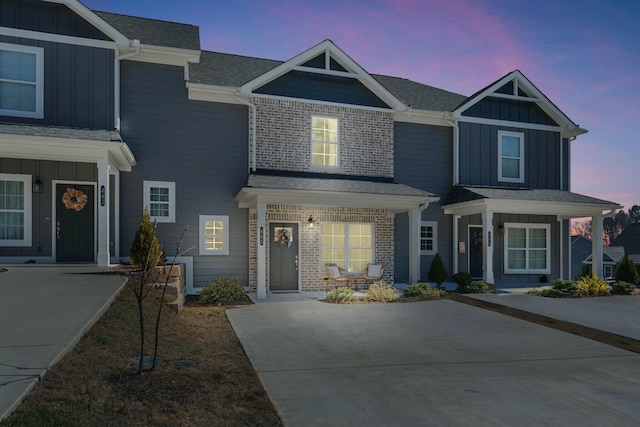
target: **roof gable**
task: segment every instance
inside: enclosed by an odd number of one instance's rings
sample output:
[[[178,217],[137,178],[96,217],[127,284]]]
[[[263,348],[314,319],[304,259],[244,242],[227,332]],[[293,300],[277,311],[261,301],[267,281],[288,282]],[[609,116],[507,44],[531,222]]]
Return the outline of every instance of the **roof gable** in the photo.
[[[519,71],[519,70],[515,70],[468,98],[453,111],[453,115],[459,117],[476,105],[490,98],[525,104],[529,105],[533,104],[540,111],[541,115],[533,120],[541,124],[545,124],[556,125],[576,135],[586,133],[586,130],[579,127],[554,104],[528,79]],[[518,117],[509,120],[520,121]]]
[[[400,111],[406,110],[406,106],[397,98],[361,67],[331,41],[326,40],[300,54],[241,86],[240,92],[247,94],[257,92],[262,87],[285,75],[293,76],[292,72],[296,72],[298,76],[302,73],[315,74],[330,78],[356,80],[358,84],[367,89],[371,92],[390,108]]]

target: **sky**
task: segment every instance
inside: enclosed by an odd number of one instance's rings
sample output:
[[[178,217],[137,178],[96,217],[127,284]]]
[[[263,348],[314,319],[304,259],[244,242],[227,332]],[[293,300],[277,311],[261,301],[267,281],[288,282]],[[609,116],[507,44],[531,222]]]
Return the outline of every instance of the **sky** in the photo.
[[[329,38],[368,72],[406,78],[464,95],[471,95],[517,68],[575,123],[590,131],[572,142],[572,191],[621,204],[625,210],[640,203],[640,24],[640,0],[265,0],[81,0],[91,9],[196,25],[200,27],[201,49],[285,61]]]

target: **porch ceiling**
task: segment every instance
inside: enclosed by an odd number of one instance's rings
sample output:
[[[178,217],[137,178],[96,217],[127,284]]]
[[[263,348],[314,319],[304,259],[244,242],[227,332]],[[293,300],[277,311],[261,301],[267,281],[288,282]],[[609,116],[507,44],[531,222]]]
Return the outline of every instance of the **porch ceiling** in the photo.
[[[569,191],[545,189],[513,189],[482,187],[472,187],[456,186],[449,193],[443,204],[445,214],[470,215],[490,211],[497,213],[530,214],[539,215],[555,215],[562,219],[586,217],[597,215],[602,215],[605,210],[609,211],[622,208],[622,206],[614,202],[594,198]]]
[[[241,208],[254,208],[258,202],[273,204],[295,204],[386,209],[395,212],[401,212],[416,208],[424,207],[430,203],[440,199],[433,194],[404,185],[391,182],[381,182],[362,180],[311,178],[305,178],[285,176],[275,176],[257,175],[251,174],[248,179],[247,185],[240,190],[235,199]]]
[[[0,124],[0,152],[3,157],[43,160],[96,163],[102,159],[108,159],[119,171],[130,171],[136,163],[136,159],[126,143],[122,141],[119,132],[104,130],[92,130],[52,127],[48,126]]]

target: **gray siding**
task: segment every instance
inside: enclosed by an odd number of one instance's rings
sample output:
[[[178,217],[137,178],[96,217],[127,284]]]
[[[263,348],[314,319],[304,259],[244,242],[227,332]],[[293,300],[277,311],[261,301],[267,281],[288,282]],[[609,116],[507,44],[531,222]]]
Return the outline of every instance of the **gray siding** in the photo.
[[[182,248],[194,248],[184,255],[194,257],[194,286],[201,286],[221,275],[237,276],[246,285],[248,281],[248,211],[237,207],[234,197],[245,183],[247,175],[248,141],[248,109],[244,106],[187,100],[183,68],[126,61],[122,64],[122,135],[139,162],[132,172],[121,174],[121,256],[127,256],[143,209],[143,180],[176,182],[176,220],[174,224],[158,223],[158,236],[167,254],[172,255],[175,250],[175,236],[188,226],[189,230]],[[199,215],[228,215],[230,219],[230,254],[226,256],[198,256],[198,227]]]
[[[113,98],[114,89],[113,82],[114,54],[112,50],[41,41],[21,39],[14,37],[0,36],[0,42],[40,47],[44,48],[44,119],[35,119],[0,116],[0,121],[6,122],[29,123],[81,128],[102,129],[114,129],[113,113],[114,109]]]
[[[60,162],[36,160],[0,158],[0,172],[10,174],[25,174],[32,175],[32,181],[37,175],[43,183],[43,192],[32,196],[32,225],[32,247],[0,247],[0,256],[15,257],[39,257],[52,256],[53,214],[52,210],[54,190],[52,180],[97,182],[97,168],[95,164],[88,163]]]
[[[386,104],[356,79],[334,76],[329,76],[296,71],[292,71],[260,88],[255,93],[313,100],[385,108],[389,108]]]
[[[460,131],[460,184],[467,185],[498,186],[516,188],[535,188],[560,189],[560,134],[556,132],[470,123],[460,123],[459,127]],[[497,138],[499,130],[523,132],[525,136],[525,182],[521,184],[498,181],[498,147]],[[562,147],[565,154],[567,149]]]
[[[444,127],[397,122],[394,126],[394,159],[395,181],[400,183],[431,192],[443,198],[451,188],[452,182],[452,128]],[[452,274],[452,242],[451,238],[452,228],[452,217],[443,213],[440,202],[432,203],[423,213],[422,221],[438,221],[438,234],[437,251],[441,256],[450,275]],[[409,249],[408,244],[408,214],[398,214],[395,220],[395,245],[394,249],[395,263],[395,273],[397,282],[407,282],[409,273],[408,268]],[[421,279],[426,282],[429,269],[434,256],[421,256]]]
[[[488,96],[463,112],[463,116],[479,117],[488,119],[503,120],[554,126],[559,125],[552,119],[536,104],[532,102],[513,100],[509,100]]]
[[[33,31],[104,40],[109,40],[106,36],[90,24],[85,21],[64,5],[52,3],[40,0],[1,0],[0,5],[0,26],[23,29]]]

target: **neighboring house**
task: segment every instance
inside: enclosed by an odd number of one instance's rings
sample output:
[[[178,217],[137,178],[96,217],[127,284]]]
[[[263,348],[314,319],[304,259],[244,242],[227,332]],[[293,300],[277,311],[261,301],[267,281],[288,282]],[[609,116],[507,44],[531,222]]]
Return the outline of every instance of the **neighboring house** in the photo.
[[[637,268],[640,269],[640,223],[633,223],[627,225],[619,236],[612,241],[610,244],[624,247],[628,253],[630,258]]]
[[[620,205],[570,192],[570,144],[585,131],[563,113],[519,71],[514,71],[468,97],[397,77],[370,74],[328,39],[284,62],[200,50],[198,27],[90,10],[76,0],[3,0],[0,28],[0,262],[87,262],[105,265],[125,259],[144,207],[149,208],[165,250],[171,255],[176,236],[188,225],[190,229],[182,246],[195,248],[181,258],[187,264],[188,288],[191,293],[219,275],[237,276],[265,298],[266,292],[325,289],[324,263],[332,262],[358,273],[369,263],[383,263],[386,281],[409,282],[425,279],[433,256],[439,252],[450,274],[464,270],[491,283],[537,282],[542,276],[570,278],[570,218],[592,216],[595,232],[602,227],[602,215]],[[602,246],[592,244],[595,263],[601,266]]]
[[[604,246],[603,249],[602,272],[602,277],[608,278],[609,277],[615,277],[616,272],[618,267],[620,263],[624,257],[624,247],[620,246]],[[592,266],[592,256],[590,255],[585,259],[584,264],[587,265]]]
[[[571,266],[570,273],[568,277],[572,279],[581,274],[584,262],[591,256],[592,248],[592,240],[580,235],[576,235],[571,237]]]

